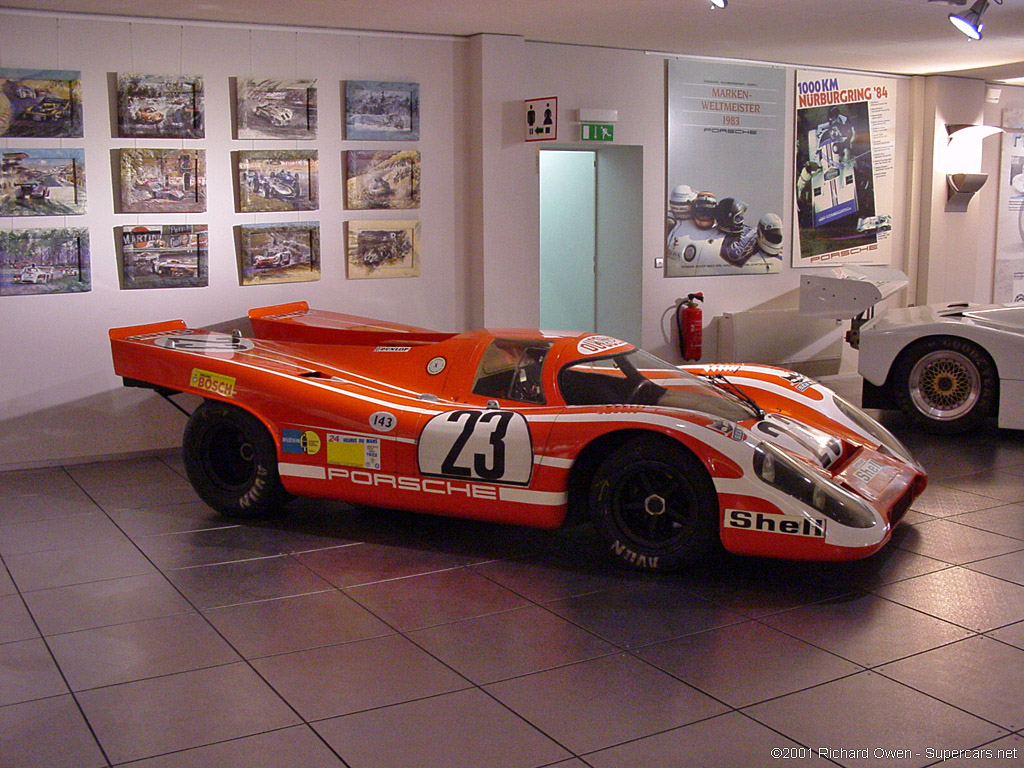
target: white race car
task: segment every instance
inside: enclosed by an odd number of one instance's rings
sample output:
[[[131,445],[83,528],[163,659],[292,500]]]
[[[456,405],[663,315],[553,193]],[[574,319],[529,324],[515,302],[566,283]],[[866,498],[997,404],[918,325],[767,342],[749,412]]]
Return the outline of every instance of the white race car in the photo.
[[[873,318],[872,305],[906,285],[906,276],[894,269],[874,267],[839,267],[822,274],[803,276],[801,287],[801,314],[851,320],[853,325],[847,339],[859,352],[858,371],[863,377],[863,408],[900,408],[918,425],[933,432],[950,434],[968,431],[995,415],[999,427],[1024,429],[1024,305],[983,305],[965,302],[894,309]]]

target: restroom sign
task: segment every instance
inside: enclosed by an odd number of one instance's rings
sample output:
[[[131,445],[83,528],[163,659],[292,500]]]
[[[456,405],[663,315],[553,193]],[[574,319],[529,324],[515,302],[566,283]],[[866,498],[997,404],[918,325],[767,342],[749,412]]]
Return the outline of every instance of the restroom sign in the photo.
[[[525,104],[526,141],[536,141],[557,140],[558,97],[548,97],[525,100]]]

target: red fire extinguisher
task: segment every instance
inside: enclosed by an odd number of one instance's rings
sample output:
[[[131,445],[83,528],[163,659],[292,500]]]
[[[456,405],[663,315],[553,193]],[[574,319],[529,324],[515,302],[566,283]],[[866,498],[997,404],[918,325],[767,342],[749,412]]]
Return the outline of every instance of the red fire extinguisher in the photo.
[[[698,361],[702,354],[702,310],[698,303],[704,300],[703,293],[690,293],[686,298],[677,300],[676,311],[676,319],[679,336],[679,343],[680,353],[684,361]]]

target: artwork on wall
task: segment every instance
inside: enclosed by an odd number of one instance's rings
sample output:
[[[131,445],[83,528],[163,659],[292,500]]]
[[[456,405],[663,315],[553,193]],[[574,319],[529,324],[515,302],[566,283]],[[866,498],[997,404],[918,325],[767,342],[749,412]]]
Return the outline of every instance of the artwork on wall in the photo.
[[[73,138],[83,136],[80,71],[17,69],[2,68],[0,72],[0,137],[20,137]]]
[[[141,225],[120,228],[123,288],[128,289],[200,287],[208,285],[208,225]]]
[[[346,203],[348,208],[357,210],[374,209],[409,209],[420,208],[420,152],[404,150],[351,150],[346,152]]]
[[[419,84],[404,82],[346,81],[345,90],[346,140],[419,140]]]
[[[121,213],[152,213],[201,212],[206,210],[205,150],[167,149],[120,149]]]
[[[239,227],[240,253],[240,280],[242,285],[254,285],[272,283],[316,281],[320,279],[320,234],[318,221],[246,225]]]
[[[420,222],[416,220],[376,220],[372,221],[349,221],[347,241],[347,276],[351,279],[405,277],[418,277],[420,273],[420,254],[419,250]]]
[[[20,229],[0,231],[0,296],[9,295],[44,294],[88,292],[91,288],[89,236],[87,228],[63,228],[59,229]]]
[[[118,135],[122,137],[166,138],[201,138],[205,137],[204,116],[204,91],[202,78],[195,76],[154,75],[117,73],[117,101]]]
[[[261,79],[245,78],[237,81],[237,139],[315,139],[317,134],[317,92],[315,79]]]
[[[239,212],[314,210],[319,207],[318,182],[318,154],[316,150],[247,150],[238,152]]]
[[[34,149],[5,149],[0,156],[0,216],[80,215],[86,212],[86,199],[84,149]]]

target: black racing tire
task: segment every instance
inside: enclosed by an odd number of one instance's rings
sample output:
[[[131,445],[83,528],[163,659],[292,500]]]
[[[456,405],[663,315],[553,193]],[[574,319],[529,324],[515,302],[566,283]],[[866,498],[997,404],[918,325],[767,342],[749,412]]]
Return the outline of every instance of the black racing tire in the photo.
[[[596,469],[590,489],[590,510],[593,523],[609,554],[623,564],[643,570],[658,571],[676,570],[704,559],[720,548],[718,497],[710,475],[697,457],[684,447],[666,438],[652,435],[633,438],[612,452]]]
[[[957,434],[979,427],[995,409],[998,395],[998,378],[994,363],[985,351],[969,340],[953,336],[933,336],[916,341],[901,354],[893,368],[894,397],[899,406],[917,426],[936,434]]]
[[[192,414],[186,426],[183,439],[183,459],[188,478],[198,495],[210,506],[225,515],[246,518],[264,517],[280,511],[290,497],[282,486],[277,467],[277,450],[272,436],[256,417],[238,407],[217,401],[205,400]]]

